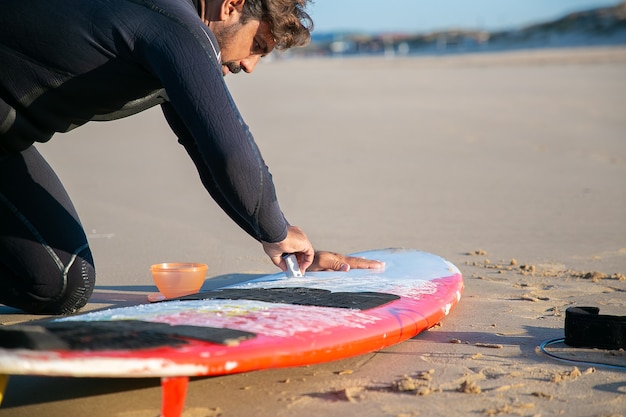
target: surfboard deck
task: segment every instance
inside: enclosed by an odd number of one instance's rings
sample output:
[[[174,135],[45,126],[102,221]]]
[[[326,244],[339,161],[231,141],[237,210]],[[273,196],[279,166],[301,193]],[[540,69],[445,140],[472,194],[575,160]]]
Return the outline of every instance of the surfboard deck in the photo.
[[[161,377],[163,394],[162,416],[177,417],[181,415],[189,376],[214,376],[265,369],[316,364],[371,352],[402,342],[435,325],[459,302],[463,288],[463,278],[457,267],[438,256],[410,249],[386,249],[359,253],[353,255],[386,262],[383,270],[352,270],[348,272],[313,272],[301,277],[286,278],[284,273],[269,275],[237,285],[161,302],[99,311],[56,319],[44,324],[17,325],[0,328],[0,375],[32,375],[94,377]],[[0,378],[0,388],[6,384],[6,378]]]

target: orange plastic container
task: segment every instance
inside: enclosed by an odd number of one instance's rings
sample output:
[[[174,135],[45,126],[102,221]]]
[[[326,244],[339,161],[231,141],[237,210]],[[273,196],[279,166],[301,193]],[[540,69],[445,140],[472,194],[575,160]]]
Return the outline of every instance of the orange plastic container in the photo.
[[[160,292],[167,298],[174,298],[199,292],[200,289],[204,282],[208,268],[208,264],[198,263],[161,263],[150,266],[150,269],[155,283]]]

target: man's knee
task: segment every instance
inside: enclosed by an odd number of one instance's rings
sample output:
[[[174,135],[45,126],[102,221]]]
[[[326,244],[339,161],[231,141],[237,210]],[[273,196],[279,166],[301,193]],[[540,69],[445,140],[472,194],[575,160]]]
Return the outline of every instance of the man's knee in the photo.
[[[26,277],[13,274],[6,268],[0,267],[0,284],[1,291],[0,298],[0,303],[23,310],[29,313],[39,314],[65,315],[74,313],[86,305],[93,291],[95,284],[95,271],[88,247],[80,255],[75,258],[68,268],[55,274],[45,274],[48,276],[33,277],[24,281]]]
[[[45,314],[63,314],[61,315],[71,314],[79,310],[86,305],[93,291],[95,284],[95,271],[90,253],[87,248],[85,257],[77,256],[75,260],[67,271],[64,279],[65,285],[63,289],[55,299],[46,308]]]

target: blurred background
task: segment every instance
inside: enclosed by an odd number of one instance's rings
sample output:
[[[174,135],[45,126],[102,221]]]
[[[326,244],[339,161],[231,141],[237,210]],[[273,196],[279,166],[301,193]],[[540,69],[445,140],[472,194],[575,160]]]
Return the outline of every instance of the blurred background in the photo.
[[[315,28],[312,45],[303,50],[294,50],[289,53],[308,55],[340,55],[371,54],[402,55],[492,51],[525,48],[603,45],[626,44],[626,3],[613,0],[539,0],[517,1],[480,0],[468,2],[463,0],[427,1],[398,0],[385,2],[383,7],[379,2],[351,0],[336,1],[328,0],[317,0],[310,6]]]

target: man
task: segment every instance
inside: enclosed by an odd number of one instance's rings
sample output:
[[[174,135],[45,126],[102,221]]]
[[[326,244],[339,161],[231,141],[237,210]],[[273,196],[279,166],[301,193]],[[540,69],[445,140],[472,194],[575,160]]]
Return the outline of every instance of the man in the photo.
[[[288,223],[278,205],[271,177],[256,145],[233,102],[221,77],[230,72],[252,72],[261,57],[276,49],[307,44],[311,21],[304,9],[308,0],[28,0],[0,0],[0,173],[0,302],[32,313],[67,314],[84,307],[94,287],[95,272],[91,253],[78,215],[58,178],[32,144],[49,140],[55,132],[64,132],[92,120],[108,120],[124,117],[160,104],[166,119],[198,169],[203,184],[220,207],[246,232],[259,241],[274,264],[285,270],[282,253],[295,253],[303,270],[319,269],[380,268],[382,264],[325,252],[316,253],[302,230]]]

